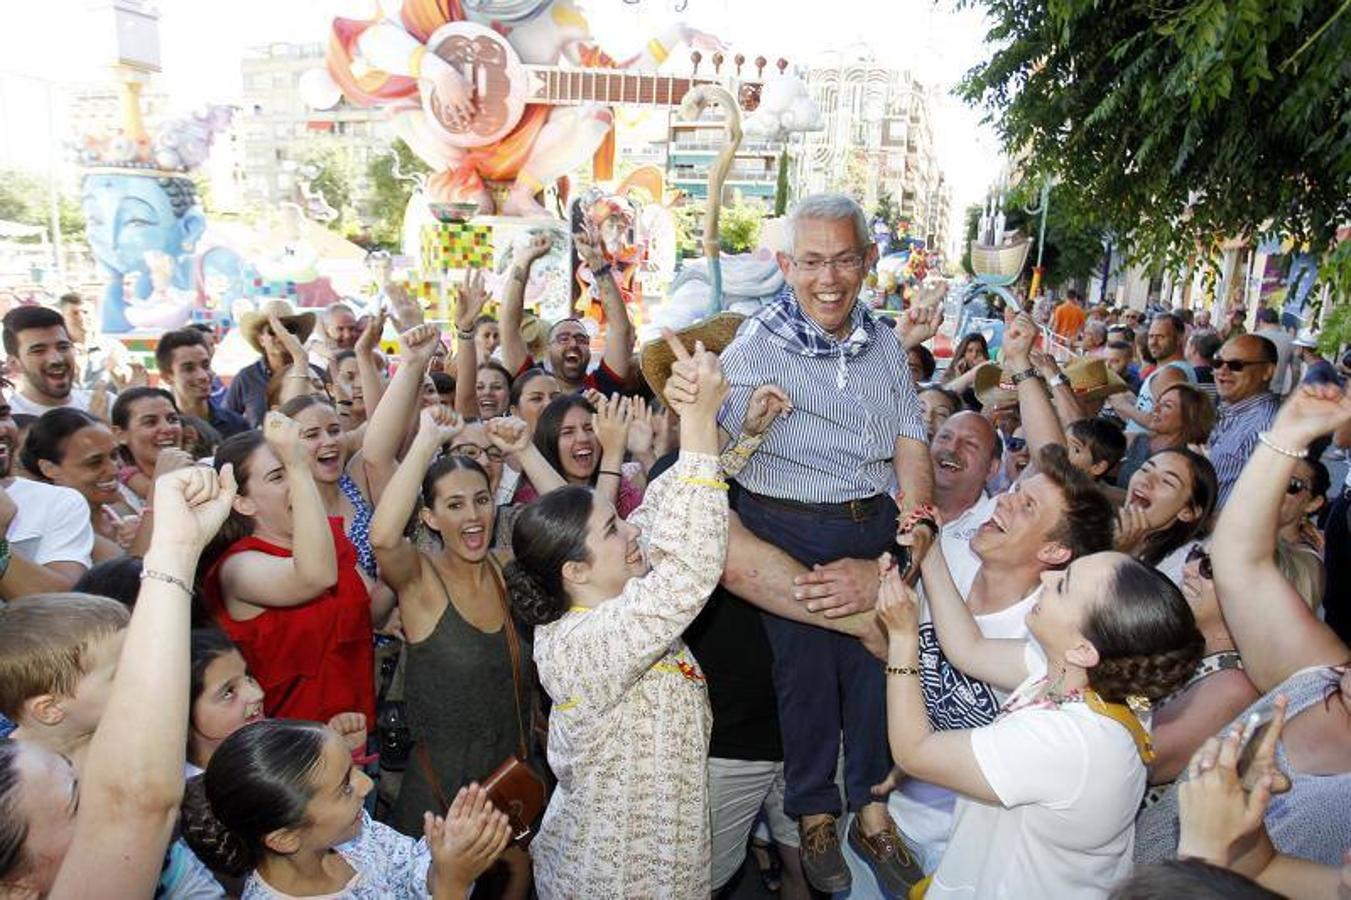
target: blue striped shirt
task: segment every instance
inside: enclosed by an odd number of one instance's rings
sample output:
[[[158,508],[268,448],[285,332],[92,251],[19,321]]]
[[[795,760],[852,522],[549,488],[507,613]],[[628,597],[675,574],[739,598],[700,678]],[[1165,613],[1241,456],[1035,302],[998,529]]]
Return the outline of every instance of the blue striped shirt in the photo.
[[[1271,426],[1279,407],[1279,400],[1273,393],[1264,392],[1234,403],[1220,403],[1217,420],[1209,440],[1208,449],[1210,459],[1215,469],[1219,486],[1218,505],[1222,507],[1227,500],[1245,465],[1251,457],[1257,443],[1257,435]]]
[[[792,414],[775,422],[760,447],[736,479],[742,487],[757,494],[805,503],[841,503],[895,491],[896,481],[892,462],[898,436],[925,442],[919,404],[903,348],[892,330],[879,325],[863,304],[856,304],[852,317],[854,329],[849,338],[839,342],[802,314],[789,289],[748,320],[719,358],[731,388],[718,423],[733,435],[741,430],[754,388],[772,381],[786,390],[794,406]]]

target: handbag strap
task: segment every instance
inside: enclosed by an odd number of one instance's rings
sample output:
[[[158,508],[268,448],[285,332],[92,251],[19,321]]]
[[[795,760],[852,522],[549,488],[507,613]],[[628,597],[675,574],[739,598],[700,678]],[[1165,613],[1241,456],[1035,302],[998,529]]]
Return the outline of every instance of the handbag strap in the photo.
[[[518,747],[520,759],[524,762],[528,757],[528,746],[526,740],[520,700],[522,679],[519,640],[509,606],[506,599],[507,594],[505,582],[494,558],[490,554],[487,563],[492,574],[504,616],[503,625],[511,661],[513,682],[513,693],[518,729]],[[429,558],[428,562],[448,605],[452,604],[450,593],[436,565]]]
[[[1130,734],[1136,746],[1137,752],[1145,766],[1154,763],[1156,755],[1149,732],[1143,725],[1135,709],[1124,704],[1105,701],[1097,692],[1090,689],[1083,692],[1083,698],[1088,708],[1121,724]]]
[[[432,764],[426,742],[419,741],[414,751],[423,774],[434,794],[442,814],[446,813],[450,808],[441,782]]]

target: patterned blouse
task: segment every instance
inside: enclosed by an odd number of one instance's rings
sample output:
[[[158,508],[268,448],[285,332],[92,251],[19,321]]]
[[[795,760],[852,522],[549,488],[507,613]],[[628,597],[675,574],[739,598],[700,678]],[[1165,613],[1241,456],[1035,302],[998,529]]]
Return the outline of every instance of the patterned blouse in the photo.
[[[716,457],[683,452],[674,466],[649,486],[645,503],[628,519],[645,533],[651,571],[628,581],[621,595],[589,611],[575,608],[559,620],[535,629],[534,657],[542,683],[555,702],[549,721],[548,760],[559,781],[531,848],[537,889],[541,899],[587,897],[707,898],[709,894],[710,844],[706,765],[711,716],[704,676],[680,636],[707,601],[723,570],[727,539],[727,497]]]
[[[363,813],[362,830],[356,838],[334,848],[356,872],[351,880],[339,892],[312,896],[307,900],[420,900],[431,896],[427,888],[428,873],[431,863],[430,851],[425,839],[415,840],[371,819],[368,813]],[[240,900],[292,900],[293,896],[274,889],[253,872],[248,876]]]
[[[370,523],[373,516],[373,509],[350,474],[344,472],[337,483],[339,489],[352,505],[354,513],[347,534],[357,551],[358,566],[371,578],[376,578],[378,570],[369,535]]]

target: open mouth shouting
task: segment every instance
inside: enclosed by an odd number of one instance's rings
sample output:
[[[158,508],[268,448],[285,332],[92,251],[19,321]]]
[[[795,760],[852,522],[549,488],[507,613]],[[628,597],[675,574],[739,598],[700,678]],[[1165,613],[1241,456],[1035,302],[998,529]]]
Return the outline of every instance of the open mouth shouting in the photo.
[[[473,553],[485,549],[487,540],[486,527],[480,522],[472,522],[462,527],[460,531],[460,538],[465,547]]]
[[[1127,505],[1137,507],[1143,510],[1149,509],[1152,504],[1151,497],[1137,488],[1129,492],[1127,499]]]
[[[316,461],[320,468],[326,472],[340,471],[342,465],[341,454],[341,449],[337,447],[321,450],[315,457]]]

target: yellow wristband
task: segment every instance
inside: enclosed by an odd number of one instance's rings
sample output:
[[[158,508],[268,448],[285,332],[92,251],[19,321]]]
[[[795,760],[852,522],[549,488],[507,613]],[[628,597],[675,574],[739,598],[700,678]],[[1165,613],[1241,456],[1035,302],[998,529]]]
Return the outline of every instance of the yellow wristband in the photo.
[[[413,52],[409,62],[409,66],[412,77],[417,78],[421,78],[421,70],[424,57],[427,51],[426,46],[420,45]]]
[[[654,38],[647,43],[647,50],[652,57],[657,66],[661,66],[670,55],[665,47],[658,39]]]
[[[724,490],[728,490],[727,482],[717,479],[698,477],[681,477],[681,481],[691,484]]]

